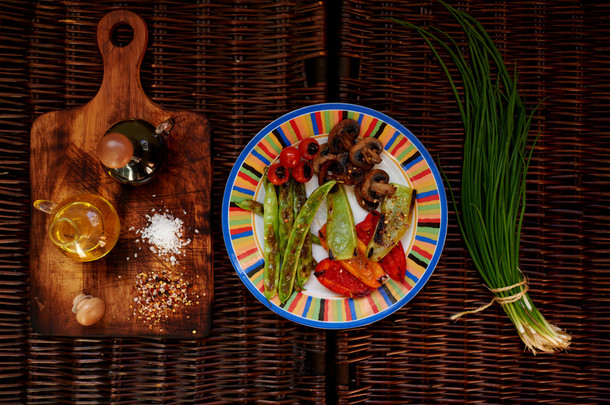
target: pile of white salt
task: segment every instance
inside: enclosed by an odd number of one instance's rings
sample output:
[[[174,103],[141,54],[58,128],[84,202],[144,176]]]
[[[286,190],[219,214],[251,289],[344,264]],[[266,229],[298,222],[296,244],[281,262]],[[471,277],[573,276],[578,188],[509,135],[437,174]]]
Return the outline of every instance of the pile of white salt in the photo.
[[[169,213],[154,213],[152,216],[146,215],[148,222],[146,227],[136,230],[142,239],[147,241],[150,245],[150,250],[161,258],[167,260],[173,265],[177,263],[177,256],[184,256],[183,248],[191,242],[191,240],[183,238],[184,231],[183,226],[183,221],[175,217]]]

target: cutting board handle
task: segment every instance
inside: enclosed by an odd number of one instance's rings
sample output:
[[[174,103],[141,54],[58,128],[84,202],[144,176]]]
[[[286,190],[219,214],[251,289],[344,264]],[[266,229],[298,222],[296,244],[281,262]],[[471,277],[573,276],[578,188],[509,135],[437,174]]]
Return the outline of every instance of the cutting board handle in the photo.
[[[103,58],[104,72],[102,84],[99,91],[94,100],[122,104],[149,100],[144,93],[140,81],[140,67],[146,50],[148,38],[148,32],[145,21],[136,14],[127,10],[116,10],[107,14],[100,20],[97,30],[98,45]],[[133,31],[133,38],[126,46],[117,45],[113,40],[114,30],[123,25],[131,27]]]

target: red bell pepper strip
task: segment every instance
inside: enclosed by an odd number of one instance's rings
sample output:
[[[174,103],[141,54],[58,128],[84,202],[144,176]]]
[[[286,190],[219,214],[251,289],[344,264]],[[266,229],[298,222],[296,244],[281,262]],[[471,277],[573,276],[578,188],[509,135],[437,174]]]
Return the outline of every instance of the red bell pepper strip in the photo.
[[[402,282],[406,273],[406,259],[404,249],[400,240],[397,244],[379,263],[387,275],[391,278],[397,281]],[[362,240],[367,245],[373,236],[380,218],[380,213],[372,210],[362,222],[356,225],[356,230],[358,238]]]
[[[342,266],[358,279],[360,280],[370,287],[375,288],[380,287],[386,275],[380,263],[369,261],[364,255],[367,246],[364,242],[358,239],[357,242],[357,255],[350,259],[340,260]],[[319,230],[319,237],[322,245],[328,252],[328,244],[326,238],[326,224]]]
[[[365,284],[353,275],[342,266],[339,261],[330,260],[329,258],[326,258],[317,265],[314,274],[320,283],[330,290],[345,296],[352,297],[362,297],[371,293],[373,289]]]

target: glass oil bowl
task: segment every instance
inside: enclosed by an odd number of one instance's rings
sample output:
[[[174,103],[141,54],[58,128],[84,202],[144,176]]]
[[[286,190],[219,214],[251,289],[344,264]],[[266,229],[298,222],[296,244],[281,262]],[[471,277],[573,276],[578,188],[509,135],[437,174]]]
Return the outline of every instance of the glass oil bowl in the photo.
[[[67,256],[77,261],[86,262],[99,259],[106,255],[115,245],[120,235],[120,222],[117,212],[111,203],[100,196],[88,193],[80,193],[72,196],[58,203],[46,200],[38,200],[34,201],[34,207],[52,216],[48,229],[48,233],[51,240],[58,249]]]

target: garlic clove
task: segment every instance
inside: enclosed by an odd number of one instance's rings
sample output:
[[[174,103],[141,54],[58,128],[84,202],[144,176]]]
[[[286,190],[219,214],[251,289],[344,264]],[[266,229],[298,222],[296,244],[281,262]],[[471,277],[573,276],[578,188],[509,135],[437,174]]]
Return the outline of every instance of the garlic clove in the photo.
[[[105,304],[102,299],[81,293],[74,298],[72,312],[76,313],[76,319],[78,323],[85,326],[89,326],[99,321],[103,317],[105,310]]]

